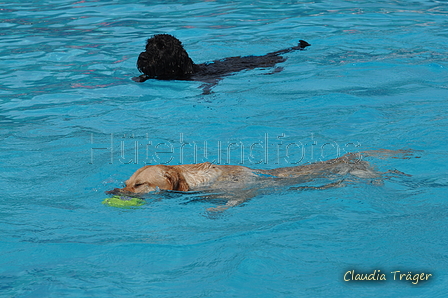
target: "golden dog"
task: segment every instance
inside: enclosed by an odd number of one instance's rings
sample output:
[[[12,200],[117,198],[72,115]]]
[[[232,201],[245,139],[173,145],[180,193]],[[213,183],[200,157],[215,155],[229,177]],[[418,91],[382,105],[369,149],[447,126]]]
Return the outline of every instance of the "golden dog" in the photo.
[[[151,192],[156,190],[193,191],[220,190],[228,191],[237,190],[248,190],[251,186],[264,187],[279,185],[292,185],[309,181],[318,178],[326,178],[331,179],[345,177],[349,175],[360,178],[370,178],[379,179],[383,173],[377,171],[366,161],[361,158],[368,156],[391,157],[401,154],[403,158],[408,158],[411,151],[407,150],[384,150],[366,151],[359,153],[349,153],[337,158],[326,161],[299,166],[278,168],[269,170],[253,169],[244,166],[226,165],[219,165],[207,162],[198,164],[178,165],[171,166],[167,165],[151,165],[140,168],[127,180],[125,188],[116,188],[107,194],[142,194]],[[339,186],[341,180],[318,187],[302,186],[293,189],[322,189]],[[224,209],[244,202],[248,196],[227,202]],[[394,173],[404,174],[395,170]]]

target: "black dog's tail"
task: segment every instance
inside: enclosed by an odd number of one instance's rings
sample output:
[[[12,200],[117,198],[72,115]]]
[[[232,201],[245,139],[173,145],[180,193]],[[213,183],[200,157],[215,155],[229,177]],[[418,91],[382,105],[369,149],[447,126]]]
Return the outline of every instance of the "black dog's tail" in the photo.
[[[271,55],[276,56],[291,52],[297,50],[302,50],[309,46],[311,46],[312,45],[303,40],[299,40],[299,44],[296,46],[270,53],[267,55]]]
[[[299,40],[299,44],[298,47],[300,47],[302,49],[308,46],[310,46],[312,45],[307,42],[303,40]]]

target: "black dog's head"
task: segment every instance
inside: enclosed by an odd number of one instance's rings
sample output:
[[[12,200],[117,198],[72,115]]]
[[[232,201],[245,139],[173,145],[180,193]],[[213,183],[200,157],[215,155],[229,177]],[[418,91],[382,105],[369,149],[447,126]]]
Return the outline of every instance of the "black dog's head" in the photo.
[[[193,66],[194,64],[183,47],[181,42],[173,36],[168,34],[158,34],[147,40],[146,51],[140,54],[137,63],[137,68],[149,78],[165,79],[169,80],[176,79],[187,79],[193,72]]]

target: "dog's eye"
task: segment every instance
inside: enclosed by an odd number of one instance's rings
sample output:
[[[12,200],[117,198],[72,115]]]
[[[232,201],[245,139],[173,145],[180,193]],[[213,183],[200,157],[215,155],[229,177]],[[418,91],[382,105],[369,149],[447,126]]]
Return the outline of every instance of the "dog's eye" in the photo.
[[[136,182],[135,187],[139,187],[145,184],[143,183],[137,183]]]

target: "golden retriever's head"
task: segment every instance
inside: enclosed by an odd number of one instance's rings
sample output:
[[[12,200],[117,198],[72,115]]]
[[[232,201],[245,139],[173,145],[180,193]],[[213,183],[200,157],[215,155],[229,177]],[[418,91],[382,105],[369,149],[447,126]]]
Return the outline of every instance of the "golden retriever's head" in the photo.
[[[140,193],[138,194],[148,193],[154,191],[158,188],[162,190],[188,191],[189,187],[183,175],[176,169],[170,166],[162,165],[156,165],[152,166],[146,166],[136,171],[126,182],[126,187],[120,189],[118,188],[107,192],[108,194],[129,193]]]

